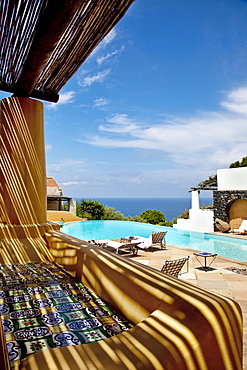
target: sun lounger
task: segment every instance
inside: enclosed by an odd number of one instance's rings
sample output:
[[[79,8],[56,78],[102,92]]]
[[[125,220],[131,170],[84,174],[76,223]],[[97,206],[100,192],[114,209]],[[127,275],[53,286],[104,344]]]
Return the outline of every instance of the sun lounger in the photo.
[[[138,236],[123,238],[131,241],[131,243],[139,242],[138,247],[138,248],[146,250],[153,250],[158,247],[160,249],[165,249],[166,247],[165,236],[167,232],[168,231],[164,231],[160,232],[154,232],[147,238],[142,237]]]
[[[237,229],[232,230],[235,232],[233,233],[247,233],[247,219],[243,219],[241,224],[239,228]]]
[[[133,243],[120,243],[116,241],[110,240],[104,239],[106,240],[94,240],[94,243],[106,249],[116,253],[118,254],[122,251],[128,252],[136,255],[138,251],[137,245],[138,247],[139,243],[138,241],[137,241]]]
[[[166,260],[161,270],[161,272],[177,277],[181,274],[181,271],[186,262],[187,262],[187,271],[185,272],[188,272],[188,266],[189,256],[183,258],[175,260]]]

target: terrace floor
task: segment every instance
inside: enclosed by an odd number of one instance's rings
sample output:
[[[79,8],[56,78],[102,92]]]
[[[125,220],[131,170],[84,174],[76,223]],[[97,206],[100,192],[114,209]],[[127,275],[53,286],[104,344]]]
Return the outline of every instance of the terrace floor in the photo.
[[[139,251],[138,255],[132,258],[139,262],[160,270],[163,265],[164,260],[177,259],[190,255],[189,266],[189,272],[182,274],[179,278],[201,287],[205,288],[217,294],[232,298],[239,303],[243,313],[244,327],[243,370],[247,370],[247,275],[236,273],[226,269],[233,267],[240,269],[247,269],[247,262],[243,262],[217,256],[211,266],[211,270],[206,272],[199,269],[200,264],[193,254],[196,251],[167,244],[167,250],[159,250],[152,253],[152,252]]]

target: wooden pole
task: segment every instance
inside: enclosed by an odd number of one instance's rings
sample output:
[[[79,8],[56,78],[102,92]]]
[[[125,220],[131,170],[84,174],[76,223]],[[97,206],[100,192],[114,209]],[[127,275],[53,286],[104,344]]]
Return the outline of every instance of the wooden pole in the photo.
[[[1,105],[0,147],[0,222],[5,224],[20,225],[42,224],[46,222],[46,176],[43,117],[43,103],[27,98],[10,97],[2,100]]]

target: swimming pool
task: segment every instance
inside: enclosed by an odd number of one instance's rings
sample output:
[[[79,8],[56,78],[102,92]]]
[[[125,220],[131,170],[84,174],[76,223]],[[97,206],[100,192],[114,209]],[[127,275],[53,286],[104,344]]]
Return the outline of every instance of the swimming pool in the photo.
[[[144,237],[148,237],[153,232],[165,230],[169,232],[166,235],[166,243],[195,250],[204,251],[215,253],[221,256],[247,262],[247,240],[240,239],[189,231],[182,230],[166,227],[129,221],[114,221],[102,220],[100,221],[86,221],[66,223],[61,229],[61,231],[67,234],[83,240],[102,239],[118,239],[122,237],[138,235]]]

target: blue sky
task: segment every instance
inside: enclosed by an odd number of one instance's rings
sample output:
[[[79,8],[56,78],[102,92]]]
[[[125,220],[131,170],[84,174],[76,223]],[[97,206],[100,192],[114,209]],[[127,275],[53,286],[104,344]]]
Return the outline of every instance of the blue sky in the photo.
[[[124,197],[187,197],[189,189],[216,172],[220,168],[227,168],[229,164],[247,155],[247,2],[242,0],[175,0],[171,1],[157,0],[137,0],[123,18],[61,91],[59,103],[55,104],[44,102],[47,175],[54,177],[62,188],[64,195],[81,198]],[[1,91],[0,97],[10,96]]]

